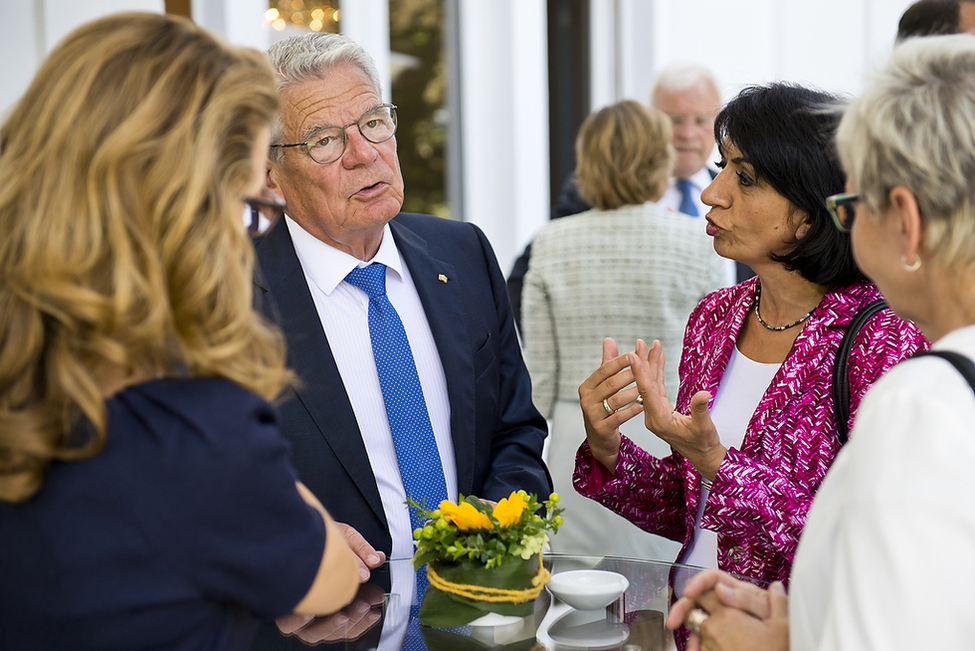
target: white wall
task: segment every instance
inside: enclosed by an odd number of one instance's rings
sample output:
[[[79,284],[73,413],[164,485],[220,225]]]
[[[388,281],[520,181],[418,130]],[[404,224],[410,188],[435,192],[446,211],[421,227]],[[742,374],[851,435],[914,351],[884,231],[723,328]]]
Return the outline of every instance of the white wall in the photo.
[[[230,42],[238,45],[266,49],[269,44],[268,29],[264,23],[264,15],[268,8],[268,0],[192,0],[191,9],[194,22],[199,25],[221,35]]]
[[[0,121],[26,89],[46,54],[72,30],[83,23],[104,15],[121,11],[147,11],[160,13],[164,11],[164,0],[0,0],[0,85]]]
[[[799,82],[833,92],[856,94],[863,88],[866,75],[882,66],[890,54],[899,17],[914,0],[819,0],[815,2],[795,2],[782,0],[591,0],[593,19],[592,67],[605,77],[593,86],[592,99],[594,109],[627,97],[647,102],[654,73],[671,62],[694,61],[711,69],[719,80],[724,98],[732,97],[745,85],[780,80]],[[606,83],[606,76],[615,72],[617,84]]]
[[[464,189],[462,214],[453,217],[475,223],[484,230],[495,250],[503,270],[507,271],[535,232],[547,221],[549,212],[548,129],[546,10],[544,0],[510,0],[492,3],[462,0],[459,7],[462,122],[462,169]]]

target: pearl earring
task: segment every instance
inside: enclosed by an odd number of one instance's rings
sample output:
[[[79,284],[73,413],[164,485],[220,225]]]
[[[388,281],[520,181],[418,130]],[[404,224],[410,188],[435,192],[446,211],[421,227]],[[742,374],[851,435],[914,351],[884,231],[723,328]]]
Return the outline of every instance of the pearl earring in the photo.
[[[904,270],[908,272],[915,272],[920,268],[921,264],[921,260],[919,255],[915,254],[915,258],[913,263],[909,264],[907,263],[906,256],[901,256],[901,265]]]

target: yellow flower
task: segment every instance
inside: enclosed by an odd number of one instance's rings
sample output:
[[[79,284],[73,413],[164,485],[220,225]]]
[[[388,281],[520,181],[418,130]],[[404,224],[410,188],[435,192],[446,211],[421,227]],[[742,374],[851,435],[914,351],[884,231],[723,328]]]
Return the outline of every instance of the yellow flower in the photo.
[[[498,521],[501,527],[509,527],[520,522],[521,516],[527,505],[526,501],[519,495],[513,491],[508,498],[501,499],[493,511],[493,515]]]
[[[494,525],[486,514],[477,510],[474,506],[467,502],[456,505],[444,499],[439,506],[442,514],[445,519],[457,526],[459,530],[482,529],[493,529]]]

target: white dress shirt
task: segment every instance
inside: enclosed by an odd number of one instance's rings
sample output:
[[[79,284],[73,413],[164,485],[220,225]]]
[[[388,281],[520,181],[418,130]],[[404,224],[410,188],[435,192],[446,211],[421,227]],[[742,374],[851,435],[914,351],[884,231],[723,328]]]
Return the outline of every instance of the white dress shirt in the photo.
[[[711,208],[701,201],[701,193],[713,180],[706,166],[689,178],[692,188],[692,198],[698,210],[698,217],[702,218],[702,230],[704,227],[703,218]],[[661,198],[656,204],[666,209],[678,212],[682,201],[682,193],[676,186],[677,178],[671,177],[668,181],[668,187]],[[731,286],[737,283],[737,273],[735,261],[726,258],[725,266],[726,270],[726,286]]]
[[[712,182],[712,178],[707,168],[703,168],[689,179],[693,190],[692,195],[693,200],[698,210],[698,217],[704,217],[710,208],[701,201],[701,194],[706,187]],[[682,201],[682,195],[680,190],[676,186],[677,178],[671,177],[668,181],[668,187],[657,204],[662,207],[669,210],[678,211]]]
[[[444,471],[448,498],[456,500],[458,492],[456,465],[450,430],[450,409],[445,375],[436,345],[412,278],[395,244],[390,228],[386,224],[379,250],[372,260],[364,262],[317,239],[287,216],[286,222],[330,347],[354,412],[381,497],[392,540],[391,559],[408,558],[413,556],[412,528],[405,502],[406,496],[388,421],[369,334],[368,319],[368,295],[343,280],[353,268],[376,262],[387,266],[386,280],[387,296],[399,315],[410,343]]]
[[[740,352],[735,346],[711,405],[710,416],[719,434],[721,444],[726,448],[740,449],[749,423],[775,375],[781,367],[781,363],[763,363],[752,360]],[[693,539],[680,561],[685,564],[706,567],[717,568],[717,532],[701,528],[701,522],[710,490],[702,483]]]

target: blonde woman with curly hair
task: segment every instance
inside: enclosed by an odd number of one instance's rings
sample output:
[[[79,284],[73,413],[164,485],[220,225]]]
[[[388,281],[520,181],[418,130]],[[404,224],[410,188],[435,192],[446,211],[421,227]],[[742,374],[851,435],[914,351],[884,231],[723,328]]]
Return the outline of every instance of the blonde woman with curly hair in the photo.
[[[270,404],[289,380],[282,337],[251,308],[252,246],[240,219],[247,197],[261,192],[269,124],[278,102],[273,71],[260,52],[229,47],[185,20],[150,14],[123,14],[95,21],[74,31],[50,56],[0,130],[0,439],[0,629],[6,648],[246,648],[257,620],[297,612],[317,614],[335,611],[351,599],[357,586],[357,563],[333,521],[295,477]]]
[[[549,223],[536,237],[524,290],[523,315],[525,356],[532,379],[534,404],[552,423],[549,447],[549,465],[555,485],[573,516],[553,539],[553,550],[672,559],[679,550],[675,543],[643,531],[597,503],[578,495],[570,483],[576,452],[586,438],[577,389],[600,361],[604,337],[629,344],[647,336],[666,342],[669,354],[679,355],[684,326],[693,308],[707,293],[726,284],[725,262],[715,253],[700,220],[655,205],[665,191],[675,158],[669,117],[629,99],[596,111],[585,120],[576,139],[577,181],[580,193],[594,209]],[[653,435],[634,427],[632,433],[644,446],[657,446]],[[678,386],[675,370],[671,386]]]

